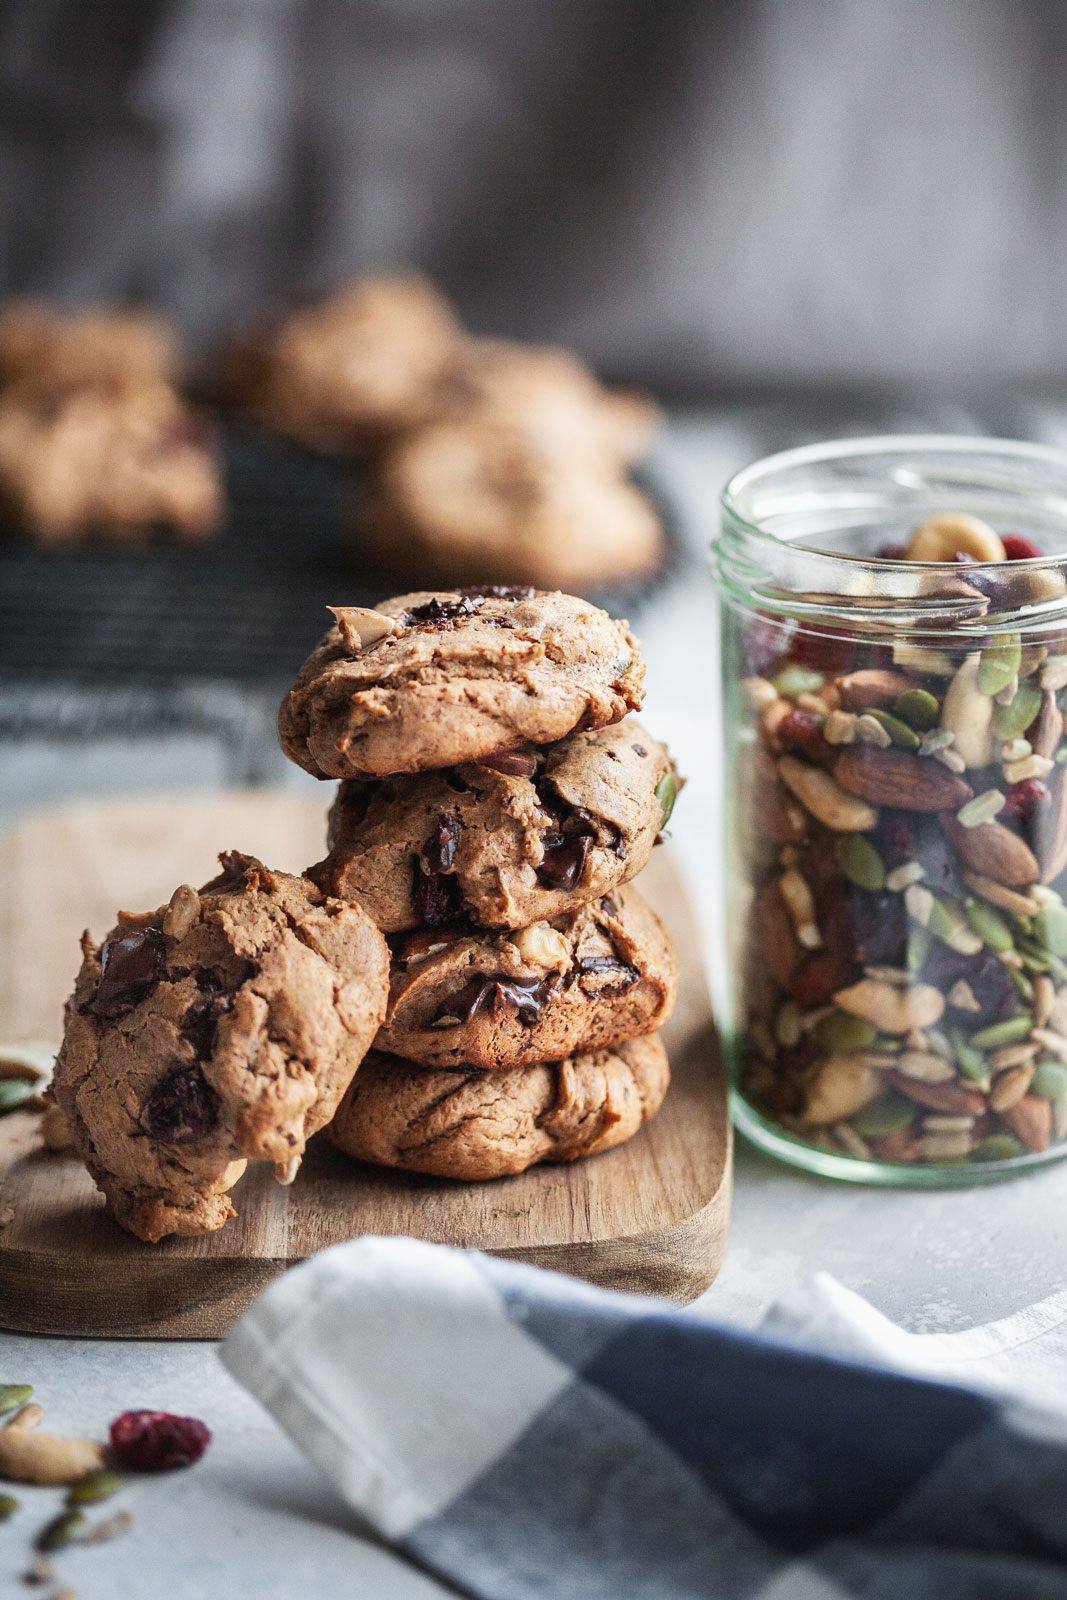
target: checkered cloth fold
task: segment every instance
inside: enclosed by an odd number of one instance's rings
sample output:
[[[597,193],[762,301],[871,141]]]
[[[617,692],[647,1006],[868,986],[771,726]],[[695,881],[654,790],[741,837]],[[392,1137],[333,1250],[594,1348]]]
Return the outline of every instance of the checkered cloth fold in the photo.
[[[235,1327],[221,1357],[346,1498],[387,1539],[463,1592],[489,1600],[696,1600],[995,1600],[1063,1600],[1067,1592],[1067,1430],[1061,1418],[972,1390],[814,1352],[784,1338],[733,1331],[661,1302],[597,1290],[577,1280],[472,1253],[401,1239],[366,1238],[329,1249],[276,1281]]]

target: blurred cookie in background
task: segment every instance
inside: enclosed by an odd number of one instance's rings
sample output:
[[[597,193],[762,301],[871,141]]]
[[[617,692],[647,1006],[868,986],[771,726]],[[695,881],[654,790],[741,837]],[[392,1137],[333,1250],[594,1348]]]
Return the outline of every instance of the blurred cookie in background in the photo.
[[[420,575],[420,581],[517,583],[578,592],[621,584],[654,571],[664,558],[665,540],[661,521],[651,502],[627,480],[617,461],[600,450],[577,448],[565,430],[482,420],[434,422],[399,438],[374,465],[361,531],[363,551],[396,576]]]
[[[524,344],[504,339],[474,338],[465,340],[431,400],[434,420],[489,420],[509,424],[568,443],[575,451],[588,450],[631,465],[641,461],[663,423],[663,413],[654,400],[637,392],[605,388],[577,354],[561,347]]]
[[[0,509],[4,523],[43,543],[98,539],[132,543],[162,532],[184,542],[208,538],[220,525],[225,510],[220,461],[213,431],[167,383],[142,381],[113,388],[87,384],[63,390],[25,381],[0,393]]]
[[[295,311],[233,344],[227,356],[221,382],[224,395],[276,432],[314,447],[343,454],[358,453],[391,433],[424,419],[433,387],[453,359],[463,333],[446,299],[421,275],[406,273],[352,280],[324,299]]]
[[[15,299],[0,307],[0,387],[28,379],[39,386],[63,389],[84,384],[119,385],[154,381],[177,382],[182,364],[182,345],[177,329],[171,321],[145,308],[113,308],[94,306],[65,311],[31,299]]]

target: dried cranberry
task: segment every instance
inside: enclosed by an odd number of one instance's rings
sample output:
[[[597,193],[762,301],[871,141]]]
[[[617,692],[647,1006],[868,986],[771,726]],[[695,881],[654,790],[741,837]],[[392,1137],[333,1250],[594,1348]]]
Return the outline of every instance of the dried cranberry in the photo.
[[[791,641],[789,653],[792,659],[799,664],[830,673],[840,672],[851,662],[854,642],[846,638],[819,633],[808,625],[801,623]]]
[[[907,559],[907,550],[905,545],[889,543],[879,547],[875,552],[875,559],[890,561],[902,561]]]
[[[153,986],[165,972],[166,949],[162,930],[149,926],[106,940],[101,951],[101,974],[92,1004],[98,1015],[111,1017],[136,1004]]]
[[[1006,798],[998,820],[1015,817],[1030,817],[1047,801],[1049,792],[1045,783],[1038,779],[1034,778],[1021,781],[1011,785],[1005,790]]]
[[[218,1104],[217,1097],[204,1078],[199,1066],[175,1070],[158,1083],[145,1104],[144,1124],[151,1136],[164,1143],[186,1143],[204,1136],[214,1129],[218,1120]]]
[[[923,968],[923,978],[948,995],[958,980],[965,979],[980,1009],[977,1013],[961,1009],[957,1014],[960,1020],[972,1026],[1009,1018],[1016,1013],[1019,1003],[1018,996],[1005,967],[991,951],[984,950],[973,956],[963,956],[935,939]]]
[[[439,816],[437,826],[424,848],[423,856],[430,871],[436,873],[447,873],[454,864],[460,833],[460,826],[454,815],[448,813]]]
[[[229,993],[213,992],[209,991],[189,1005],[182,1022],[182,1030],[194,1045],[198,1058],[204,1060],[209,1058],[213,1050],[218,1022],[221,1016],[229,1012],[234,1005],[234,995]]]
[[[1011,534],[1002,536],[1006,559],[1010,561],[1037,558],[1041,557],[1043,553],[1032,541],[1020,535]]]
[[[964,563],[968,565],[967,582],[975,589],[989,599],[992,610],[997,612],[1014,609],[1016,603],[1013,595],[1012,580],[997,575],[995,571],[983,570],[977,567],[969,557]]]
[[[458,885],[454,877],[435,872],[426,872],[416,863],[413,896],[414,909],[422,924],[429,927],[439,927],[455,919],[459,912]]]
[[[884,811],[879,825],[878,836],[886,866],[890,868],[915,859],[916,841],[912,818],[905,812]]]
[[[897,965],[903,957],[907,931],[907,916],[902,896],[888,892],[871,892],[850,884],[845,900],[853,931],[854,958],[864,965]]]
[[[791,977],[788,988],[792,998],[804,1009],[827,1004],[836,992],[850,983],[855,975],[855,964],[844,958],[830,953],[817,953],[803,961]]]
[[[815,713],[802,709],[793,708],[777,723],[776,732],[778,739],[785,745],[794,747],[812,755],[820,754],[827,746],[822,734],[820,720]]]
[[[125,1412],[111,1424],[110,1439],[113,1450],[127,1466],[140,1471],[165,1471],[190,1466],[200,1459],[211,1440],[211,1431],[201,1420],[158,1411],[142,1410]]]
[[[948,895],[954,898],[965,898],[966,888],[961,873],[960,860],[946,834],[934,817],[917,818],[915,856],[924,868],[923,884],[936,895]]]
[[[809,1036],[796,1045],[779,1050],[776,1060],[777,1067],[784,1073],[802,1073],[818,1058],[819,1048]]]

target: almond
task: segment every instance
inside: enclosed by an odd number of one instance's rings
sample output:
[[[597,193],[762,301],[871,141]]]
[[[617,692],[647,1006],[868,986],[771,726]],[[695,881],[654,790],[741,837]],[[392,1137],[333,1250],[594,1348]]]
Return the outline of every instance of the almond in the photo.
[[[1052,1130],[1052,1102],[1028,1093],[1014,1105],[1001,1112],[1002,1120],[1028,1150],[1039,1153],[1047,1150],[1051,1142]]]
[[[917,1145],[914,1136],[909,1129],[904,1128],[879,1137],[871,1141],[871,1152],[881,1160],[897,1163],[914,1162],[917,1158]]]
[[[1044,691],[1042,698],[1041,709],[1028,734],[1028,738],[1033,754],[1046,759],[1054,759],[1064,730],[1064,717],[1057,704],[1055,694],[1050,691]]]
[[[1001,823],[993,821],[970,828],[963,827],[951,811],[939,815],[940,824],[953,842],[967,867],[973,872],[1006,886],[1027,886],[1037,882],[1040,872],[1037,860],[1026,842]]]
[[[334,614],[346,648],[351,654],[356,654],[385,638],[400,632],[400,625],[395,619],[377,611],[360,607],[328,607]]]
[[[764,885],[758,897],[755,908],[756,924],[764,957],[775,980],[782,989],[788,987],[801,954],[792,919],[776,882],[771,881]]]
[[[973,790],[965,781],[940,764],[902,750],[877,750],[863,746],[845,747],[833,766],[833,778],[841,788],[875,804],[923,812],[957,809],[973,797]]]
[[[892,1073],[892,1081],[897,1089],[911,1100],[933,1110],[956,1115],[981,1115],[987,1108],[981,1094],[958,1083],[934,1083],[909,1077],[902,1073]]]
[[[835,685],[842,706],[848,710],[861,710],[873,707],[884,708],[891,707],[902,694],[919,686],[917,680],[904,674],[886,669],[865,669],[837,679]]]
[[[810,816],[779,781],[773,759],[762,746],[754,745],[748,749],[743,782],[746,816],[754,831],[766,835],[778,846],[799,843],[808,835]]]

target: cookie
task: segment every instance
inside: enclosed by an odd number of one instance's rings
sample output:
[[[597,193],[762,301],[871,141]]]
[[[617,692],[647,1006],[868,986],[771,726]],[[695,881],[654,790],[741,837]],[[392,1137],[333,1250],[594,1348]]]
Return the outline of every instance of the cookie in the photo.
[[[370,783],[351,781],[342,785],[329,815],[329,856],[307,873],[329,895],[359,902],[386,934],[463,919],[482,927],[522,928],[610,892],[642,871],[672,805],[678,784],[668,753],[632,718],[610,727],[577,733],[552,745],[511,752],[491,765],[470,763],[441,772],[397,776]]]
[[[271,1161],[283,1182],[292,1181],[308,1138],[329,1121],[385,1014],[389,953],[379,932],[359,907],[325,899],[309,881],[266,869],[250,857],[223,855],[223,873],[198,892],[184,885],[160,911],[142,916],[123,914],[100,948],[84,935],[82,965],[68,1006],[64,1039],[55,1069],[54,1095],[69,1124],[75,1144],[118,1222],[151,1243],[170,1233],[195,1234],[220,1228],[234,1212],[228,1194],[249,1159]]]
[[[539,432],[489,421],[432,423],[400,438],[380,459],[367,499],[361,534],[363,550],[396,575],[420,581],[525,583],[580,592],[630,582],[655,570],[663,561],[664,531],[652,503],[602,454],[577,450],[569,433]]]
[[[612,724],[641,705],[644,665],[626,625],[584,601],[565,594],[513,588],[476,587],[440,593],[423,591],[386,600],[375,610],[333,607],[337,622],[306,661],[279,709],[279,736],[288,757],[318,778],[366,778],[436,769],[473,761],[529,743],[550,743],[576,731]]]
[[[507,424],[544,439],[553,439],[578,455],[600,455],[617,462],[636,462],[644,456],[663,422],[662,411],[651,398],[630,391],[606,389],[575,353],[560,347],[531,345],[500,339],[480,338],[465,340],[434,393],[431,414],[437,420],[490,421]]]
[[[326,299],[300,309],[233,348],[224,384],[231,396],[274,430],[316,447],[343,453],[366,446],[385,433],[422,419],[433,383],[451,360],[460,338],[460,328],[446,300],[422,277],[412,274],[361,279],[344,285]]]
[[[26,383],[13,386],[0,395],[0,503],[5,521],[45,543],[99,537],[114,541],[137,541],[163,530],[182,540],[199,540],[214,532],[222,520],[224,505],[220,463],[212,432],[166,383],[127,385],[118,389],[86,387],[57,391]]]
[[[172,322],[144,309],[121,310],[95,306],[65,313],[35,300],[9,300],[0,311],[0,386],[27,379],[42,387],[65,388],[88,384],[115,385],[176,380],[180,363],[180,341]]]
[[[511,933],[469,932],[444,928],[395,937],[389,1005],[375,1047],[427,1066],[447,1067],[459,1064],[489,1071],[563,1058],[576,1052],[604,1048],[660,1029],[670,1015],[676,994],[676,967],[670,940],[661,922],[630,885],[579,906],[560,916]]]
[[[468,1069],[426,1071],[392,1056],[371,1052],[347,1092],[326,1136],[345,1153],[366,1161],[444,1177],[474,1181],[518,1173],[539,1162],[567,1162],[625,1143],[658,1110],[669,1084],[668,1058],[658,1035],[623,1042],[617,1049],[583,1053],[560,1062],[492,1073]]]

